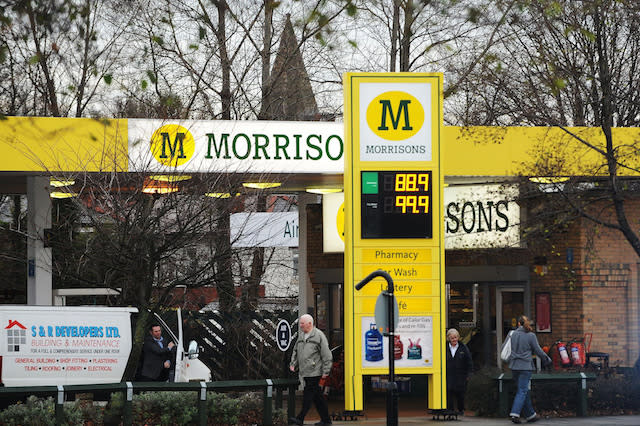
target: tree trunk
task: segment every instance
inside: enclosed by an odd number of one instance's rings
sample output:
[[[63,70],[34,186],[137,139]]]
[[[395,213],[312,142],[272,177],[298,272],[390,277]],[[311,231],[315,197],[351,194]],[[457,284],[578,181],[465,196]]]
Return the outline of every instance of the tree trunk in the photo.
[[[596,30],[596,44],[598,56],[598,75],[602,93],[601,125],[606,141],[606,149],[610,188],[612,195],[612,199],[619,228],[638,256],[640,257],[640,240],[637,234],[631,227],[626,216],[624,196],[620,191],[617,174],[618,162],[617,156],[613,144],[612,132],[614,111],[613,102],[613,91],[611,85],[611,73],[609,65],[609,55],[604,40],[606,28],[606,23],[601,17],[597,10],[595,14]]]
[[[215,2],[218,13],[218,25],[216,33],[221,64],[222,84],[220,93],[222,110],[221,118],[225,120],[231,120],[231,108],[232,102],[231,95],[231,64],[228,53],[226,42],[226,15],[228,7],[226,0],[219,0]]]
[[[412,27],[414,20],[414,6],[412,0],[408,0],[405,6],[404,13],[404,22],[400,50],[400,72],[409,72],[410,56],[410,49],[412,33]]]
[[[271,89],[270,80],[271,54],[272,32],[273,0],[265,0],[264,3],[265,13],[265,17],[263,29],[263,48],[261,53],[262,67],[261,108],[260,119],[272,119],[265,114],[269,109],[266,104],[268,95]]]
[[[391,28],[391,41],[390,64],[390,71],[395,73],[396,67],[398,48],[399,30],[400,0],[394,0],[393,3],[392,30]]]
[[[46,94],[47,101],[51,110],[51,115],[54,117],[60,117],[60,113],[58,104],[56,91],[54,82],[51,76],[46,57],[43,52],[38,38],[36,18],[30,1],[26,2],[31,32],[33,37],[39,64],[43,72],[45,78]]]
[[[215,233],[214,241],[215,253],[214,268],[215,266],[215,279],[219,300],[219,310],[223,313],[229,313],[233,311],[235,307],[236,301],[235,289],[231,267],[232,265],[230,235],[230,216],[228,206],[229,201],[225,201],[223,210],[219,213],[218,226],[214,231]]]

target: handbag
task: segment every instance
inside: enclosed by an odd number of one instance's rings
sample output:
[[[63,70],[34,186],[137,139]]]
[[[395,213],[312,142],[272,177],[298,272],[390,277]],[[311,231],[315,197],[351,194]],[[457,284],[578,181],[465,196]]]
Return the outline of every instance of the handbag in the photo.
[[[507,362],[509,362],[511,355],[511,337],[513,333],[512,329],[508,334],[502,347],[501,350],[500,356],[502,361]]]

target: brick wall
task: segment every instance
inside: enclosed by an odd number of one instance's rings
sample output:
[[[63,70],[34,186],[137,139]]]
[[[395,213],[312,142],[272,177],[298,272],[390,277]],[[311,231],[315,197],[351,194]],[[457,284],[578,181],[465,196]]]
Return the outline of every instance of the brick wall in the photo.
[[[555,232],[547,242],[531,248],[534,264],[544,259],[546,263],[543,268],[532,266],[531,282],[532,296],[537,292],[550,292],[552,299],[552,334],[541,333],[537,336],[542,344],[550,344],[559,339],[564,341],[592,334],[590,351],[610,353],[610,365],[632,366],[638,356],[639,341],[638,304],[638,256],[619,231],[597,225],[585,219],[580,219],[569,226],[565,232]],[[632,213],[630,219],[637,223],[640,217],[637,213],[638,202],[634,201],[628,210]],[[573,249],[573,263],[568,256],[568,249]],[[535,305],[531,309],[535,320]],[[600,210],[601,218],[607,219]]]

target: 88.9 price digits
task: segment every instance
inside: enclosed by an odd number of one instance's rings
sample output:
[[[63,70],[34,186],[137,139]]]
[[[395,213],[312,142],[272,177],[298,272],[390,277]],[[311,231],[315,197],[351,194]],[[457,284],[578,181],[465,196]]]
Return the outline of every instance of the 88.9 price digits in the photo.
[[[425,173],[397,173],[395,176],[395,192],[416,192],[420,191],[424,192],[428,192],[429,188],[429,174]]]

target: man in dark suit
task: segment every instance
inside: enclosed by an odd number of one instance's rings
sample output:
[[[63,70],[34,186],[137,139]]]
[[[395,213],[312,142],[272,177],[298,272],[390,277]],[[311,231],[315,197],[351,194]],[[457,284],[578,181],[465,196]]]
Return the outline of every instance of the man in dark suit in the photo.
[[[461,342],[459,342],[460,335],[456,329],[452,328],[447,333],[446,367],[447,383],[447,401],[449,409],[453,410],[454,405],[453,400],[455,399],[457,403],[457,412],[462,415],[464,414],[464,400],[468,380],[472,372],[473,366],[470,350]]]
[[[175,346],[173,342],[167,342],[162,336],[162,331],[160,325],[154,324],[149,328],[149,335],[145,337],[142,353],[143,357],[142,367],[140,371],[140,381],[166,381],[169,376],[169,371],[172,365],[173,350]]]

